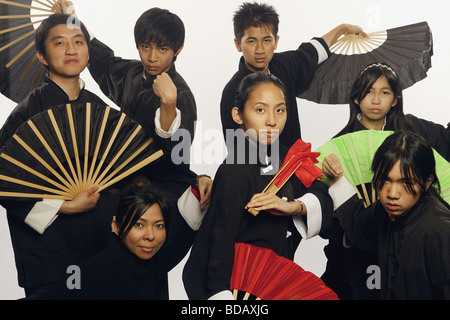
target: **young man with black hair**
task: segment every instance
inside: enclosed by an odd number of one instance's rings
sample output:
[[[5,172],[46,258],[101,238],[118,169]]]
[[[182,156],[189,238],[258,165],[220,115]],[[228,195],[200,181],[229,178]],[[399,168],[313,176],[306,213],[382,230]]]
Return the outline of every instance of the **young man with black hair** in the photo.
[[[271,73],[278,77],[286,87],[287,95],[288,119],[283,132],[280,137],[280,142],[287,147],[292,146],[301,136],[299,117],[296,98],[308,88],[320,63],[327,59],[330,54],[329,47],[334,44],[341,35],[349,33],[366,35],[360,27],[346,24],[340,25],[323,36],[301,44],[297,50],[275,53],[279,41],[278,31],[279,17],[272,5],[244,2],[235,13],[233,19],[234,23],[235,43],[237,50],[243,54],[239,64],[239,69],[226,85],[223,91],[220,106],[221,118],[224,137],[226,142],[234,136],[234,131],[239,128],[232,118],[231,111],[235,106],[235,94],[242,79],[250,73],[260,71]],[[229,138],[227,138],[227,130],[229,130]],[[233,145],[233,141],[226,144]]]
[[[2,199],[1,203],[6,209],[20,286],[24,288],[26,296],[39,288],[67,276],[67,267],[77,264],[101,250],[106,243],[110,230],[108,223],[114,213],[114,201],[110,193],[95,194],[97,186],[80,193],[72,201],[52,200],[37,201],[17,198],[16,200]],[[85,69],[89,59],[89,38],[87,30],[82,23],[76,24],[70,23],[69,15],[55,14],[43,21],[36,31],[35,42],[38,57],[47,70],[47,76],[44,83],[33,91],[13,110],[0,131],[0,146],[3,147],[21,125],[35,115],[52,107],[69,103],[94,103],[106,105],[99,97],[84,88],[84,83],[80,78],[80,73]]]

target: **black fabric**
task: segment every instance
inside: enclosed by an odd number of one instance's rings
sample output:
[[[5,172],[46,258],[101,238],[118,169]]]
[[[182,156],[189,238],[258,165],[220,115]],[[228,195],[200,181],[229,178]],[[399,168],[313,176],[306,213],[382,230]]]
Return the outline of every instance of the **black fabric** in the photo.
[[[352,197],[336,210],[341,225],[352,243],[368,251],[377,252],[381,274],[381,299],[398,299],[429,300],[450,299],[450,209],[432,195],[424,194],[408,213],[392,221],[379,201],[365,210],[357,196]]]
[[[276,169],[264,176],[260,170],[267,165],[263,162],[250,163],[247,153],[243,164],[238,164],[235,157],[239,151],[235,148],[235,152],[231,152],[225,161],[219,168],[215,176],[210,205],[195,241],[189,258],[183,272],[183,279],[187,293],[190,299],[206,299],[219,292],[229,289],[234,257],[234,246],[236,242],[246,243],[274,250],[277,254],[292,260],[301,238],[293,223],[292,216],[275,216],[265,212],[260,212],[256,217],[252,215],[244,208],[253,195],[261,192],[272,179]],[[312,193],[317,196],[320,201],[323,212],[322,233],[331,228],[332,202],[328,194],[326,185],[316,180],[311,187],[306,189],[294,175],[276,195],[292,200],[306,193]],[[275,159],[274,165],[286,155],[287,150],[283,150],[280,159]],[[245,153],[253,147],[247,142]],[[292,236],[287,237],[288,230]]]

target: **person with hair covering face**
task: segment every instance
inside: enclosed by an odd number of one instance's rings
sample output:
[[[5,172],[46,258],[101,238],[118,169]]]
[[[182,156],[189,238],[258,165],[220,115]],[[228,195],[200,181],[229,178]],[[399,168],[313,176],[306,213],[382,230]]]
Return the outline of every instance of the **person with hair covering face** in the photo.
[[[324,158],[323,169],[330,183],[329,191],[334,203],[335,211],[340,224],[351,244],[368,251],[376,253],[380,272],[379,284],[382,299],[418,300],[431,299],[450,299],[450,205],[442,199],[438,180],[435,169],[435,160],[433,150],[427,141],[417,134],[407,131],[397,131],[387,138],[376,152],[372,163],[373,183],[380,199],[365,209],[362,200],[358,199],[353,188],[342,174],[342,166],[336,155],[332,154]]]

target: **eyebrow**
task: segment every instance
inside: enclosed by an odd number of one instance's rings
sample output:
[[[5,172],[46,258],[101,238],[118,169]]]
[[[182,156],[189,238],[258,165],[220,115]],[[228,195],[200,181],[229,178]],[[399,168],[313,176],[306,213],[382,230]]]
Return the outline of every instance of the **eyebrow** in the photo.
[[[52,41],[58,40],[59,39],[68,38],[67,36],[59,35],[57,35],[50,39]],[[85,39],[85,36],[82,34],[77,34],[71,37],[72,38],[81,38]]]

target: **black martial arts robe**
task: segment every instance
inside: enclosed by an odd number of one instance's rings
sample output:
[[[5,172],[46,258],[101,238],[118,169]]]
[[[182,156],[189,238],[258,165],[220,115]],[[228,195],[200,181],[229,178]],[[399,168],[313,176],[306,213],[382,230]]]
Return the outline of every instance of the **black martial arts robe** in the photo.
[[[106,191],[101,193],[100,200],[92,211],[81,214],[58,216],[44,232],[40,234],[25,223],[30,211],[37,201],[24,199],[10,200],[2,199],[1,205],[6,209],[18,275],[19,285],[29,292],[35,288],[54,281],[67,275],[66,271],[70,265],[77,264],[101,250],[106,243],[109,235],[111,219],[115,211],[114,198]],[[37,88],[14,109],[6,121],[0,132],[0,142],[2,147],[14,133],[20,125],[31,117],[51,107],[68,103],[85,103],[89,102],[106,105],[100,98],[82,87],[77,100],[71,101],[68,96],[58,85],[47,77],[41,87]]]
[[[310,43],[303,43],[297,50],[275,53],[269,65],[269,72],[281,80],[286,88],[286,95],[288,115],[287,122],[283,131],[280,137],[280,142],[287,147],[291,146],[299,139],[301,139],[301,133],[298,108],[297,103],[297,97],[307,89],[310,85],[318,66],[318,53],[314,46]],[[221,120],[225,141],[227,141],[226,130],[230,129],[234,130],[239,129],[239,125],[232,120],[231,111],[235,106],[235,96],[239,85],[243,78],[253,72],[246,67],[244,58],[241,57],[238,70],[223,89],[220,107]],[[323,39],[319,38],[313,38],[319,41],[328,53],[328,47]],[[232,148],[233,143],[226,145]]]
[[[450,209],[430,193],[422,196],[413,208],[404,215],[397,217],[393,222],[379,201],[365,209],[361,201],[354,195],[336,210],[341,225],[352,243],[368,251],[377,252],[379,266],[381,273],[381,298],[407,300],[450,299]]]
[[[342,242],[344,235],[339,232],[339,226],[333,229],[338,233],[332,237],[335,241],[330,241],[324,250],[328,260],[326,270],[322,277],[323,281],[336,292],[341,299],[378,299],[380,292],[376,289],[368,289],[366,283],[368,277],[367,268],[376,263],[377,259],[375,254],[361,249],[357,247],[348,248],[344,248]],[[437,152],[450,162],[450,132],[444,126],[408,114],[406,117],[414,129],[414,131],[426,139]],[[351,126],[345,131],[336,136],[368,129],[356,118]],[[388,117],[384,129],[386,131],[393,131],[392,118]],[[367,189],[371,191],[371,184],[366,184]]]
[[[217,293],[230,289],[230,281],[234,258],[234,244],[240,242],[271,249],[278,254],[292,260],[301,237],[294,224],[292,216],[275,216],[265,212],[261,212],[255,217],[244,208],[254,194],[262,192],[267,185],[272,179],[277,170],[273,170],[267,174],[262,174],[262,170],[268,166],[264,161],[250,162],[249,153],[256,152],[252,144],[246,142],[245,150],[236,148],[219,168],[215,176],[211,198],[211,203],[196,238],[183,272],[183,279],[187,293],[190,299],[199,300],[207,299]],[[307,190],[294,175],[276,195],[284,197],[291,201],[307,193],[312,193],[319,199],[322,210],[322,227],[321,232],[331,228],[332,210],[332,202],[325,184],[317,180]],[[272,165],[276,168],[277,161],[283,160],[287,150],[280,151],[280,159],[274,159]],[[237,163],[238,152],[245,152],[245,162]]]
[[[44,287],[39,290],[26,299],[35,300],[71,300],[75,299],[92,300],[167,300],[166,275],[172,269],[183,259],[190,247],[191,239],[186,239],[184,229],[191,229],[180,215],[170,217],[166,224],[167,230],[166,240],[161,248],[151,259],[144,261],[136,257],[115,234],[110,233],[108,245],[101,252],[78,265],[80,271],[78,280],[68,278],[73,274],[66,275],[66,279]],[[67,282],[72,285],[78,284],[82,287],[68,288]]]
[[[141,124],[146,133],[155,140],[159,148],[163,150],[164,156],[153,164],[151,171],[147,173],[153,178],[165,182],[176,182],[180,185],[178,196],[189,186],[190,182],[195,175],[189,168],[190,157],[189,152],[191,144],[194,138],[194,126],[197,119],[197,112],[195,99],[189,87],[183,78],[176,70],[174,64],[167,72],[177,89],[177,107],[181,112],[181,126],[173,138],[162,138],[155,133],[155,114],[160,105],[160,99],[154,92],[152,87],[155,76],[144,78],[144,69],[141,61],[122,59],[114,56],[114,52],[108,47],[96,39],[91,40],[89,71],[105,95],[109,97],[121,110],[133,119]],[[179,156],[185,161],[179,164],[172,160],[172,152],[175,148],[175,157]]]

